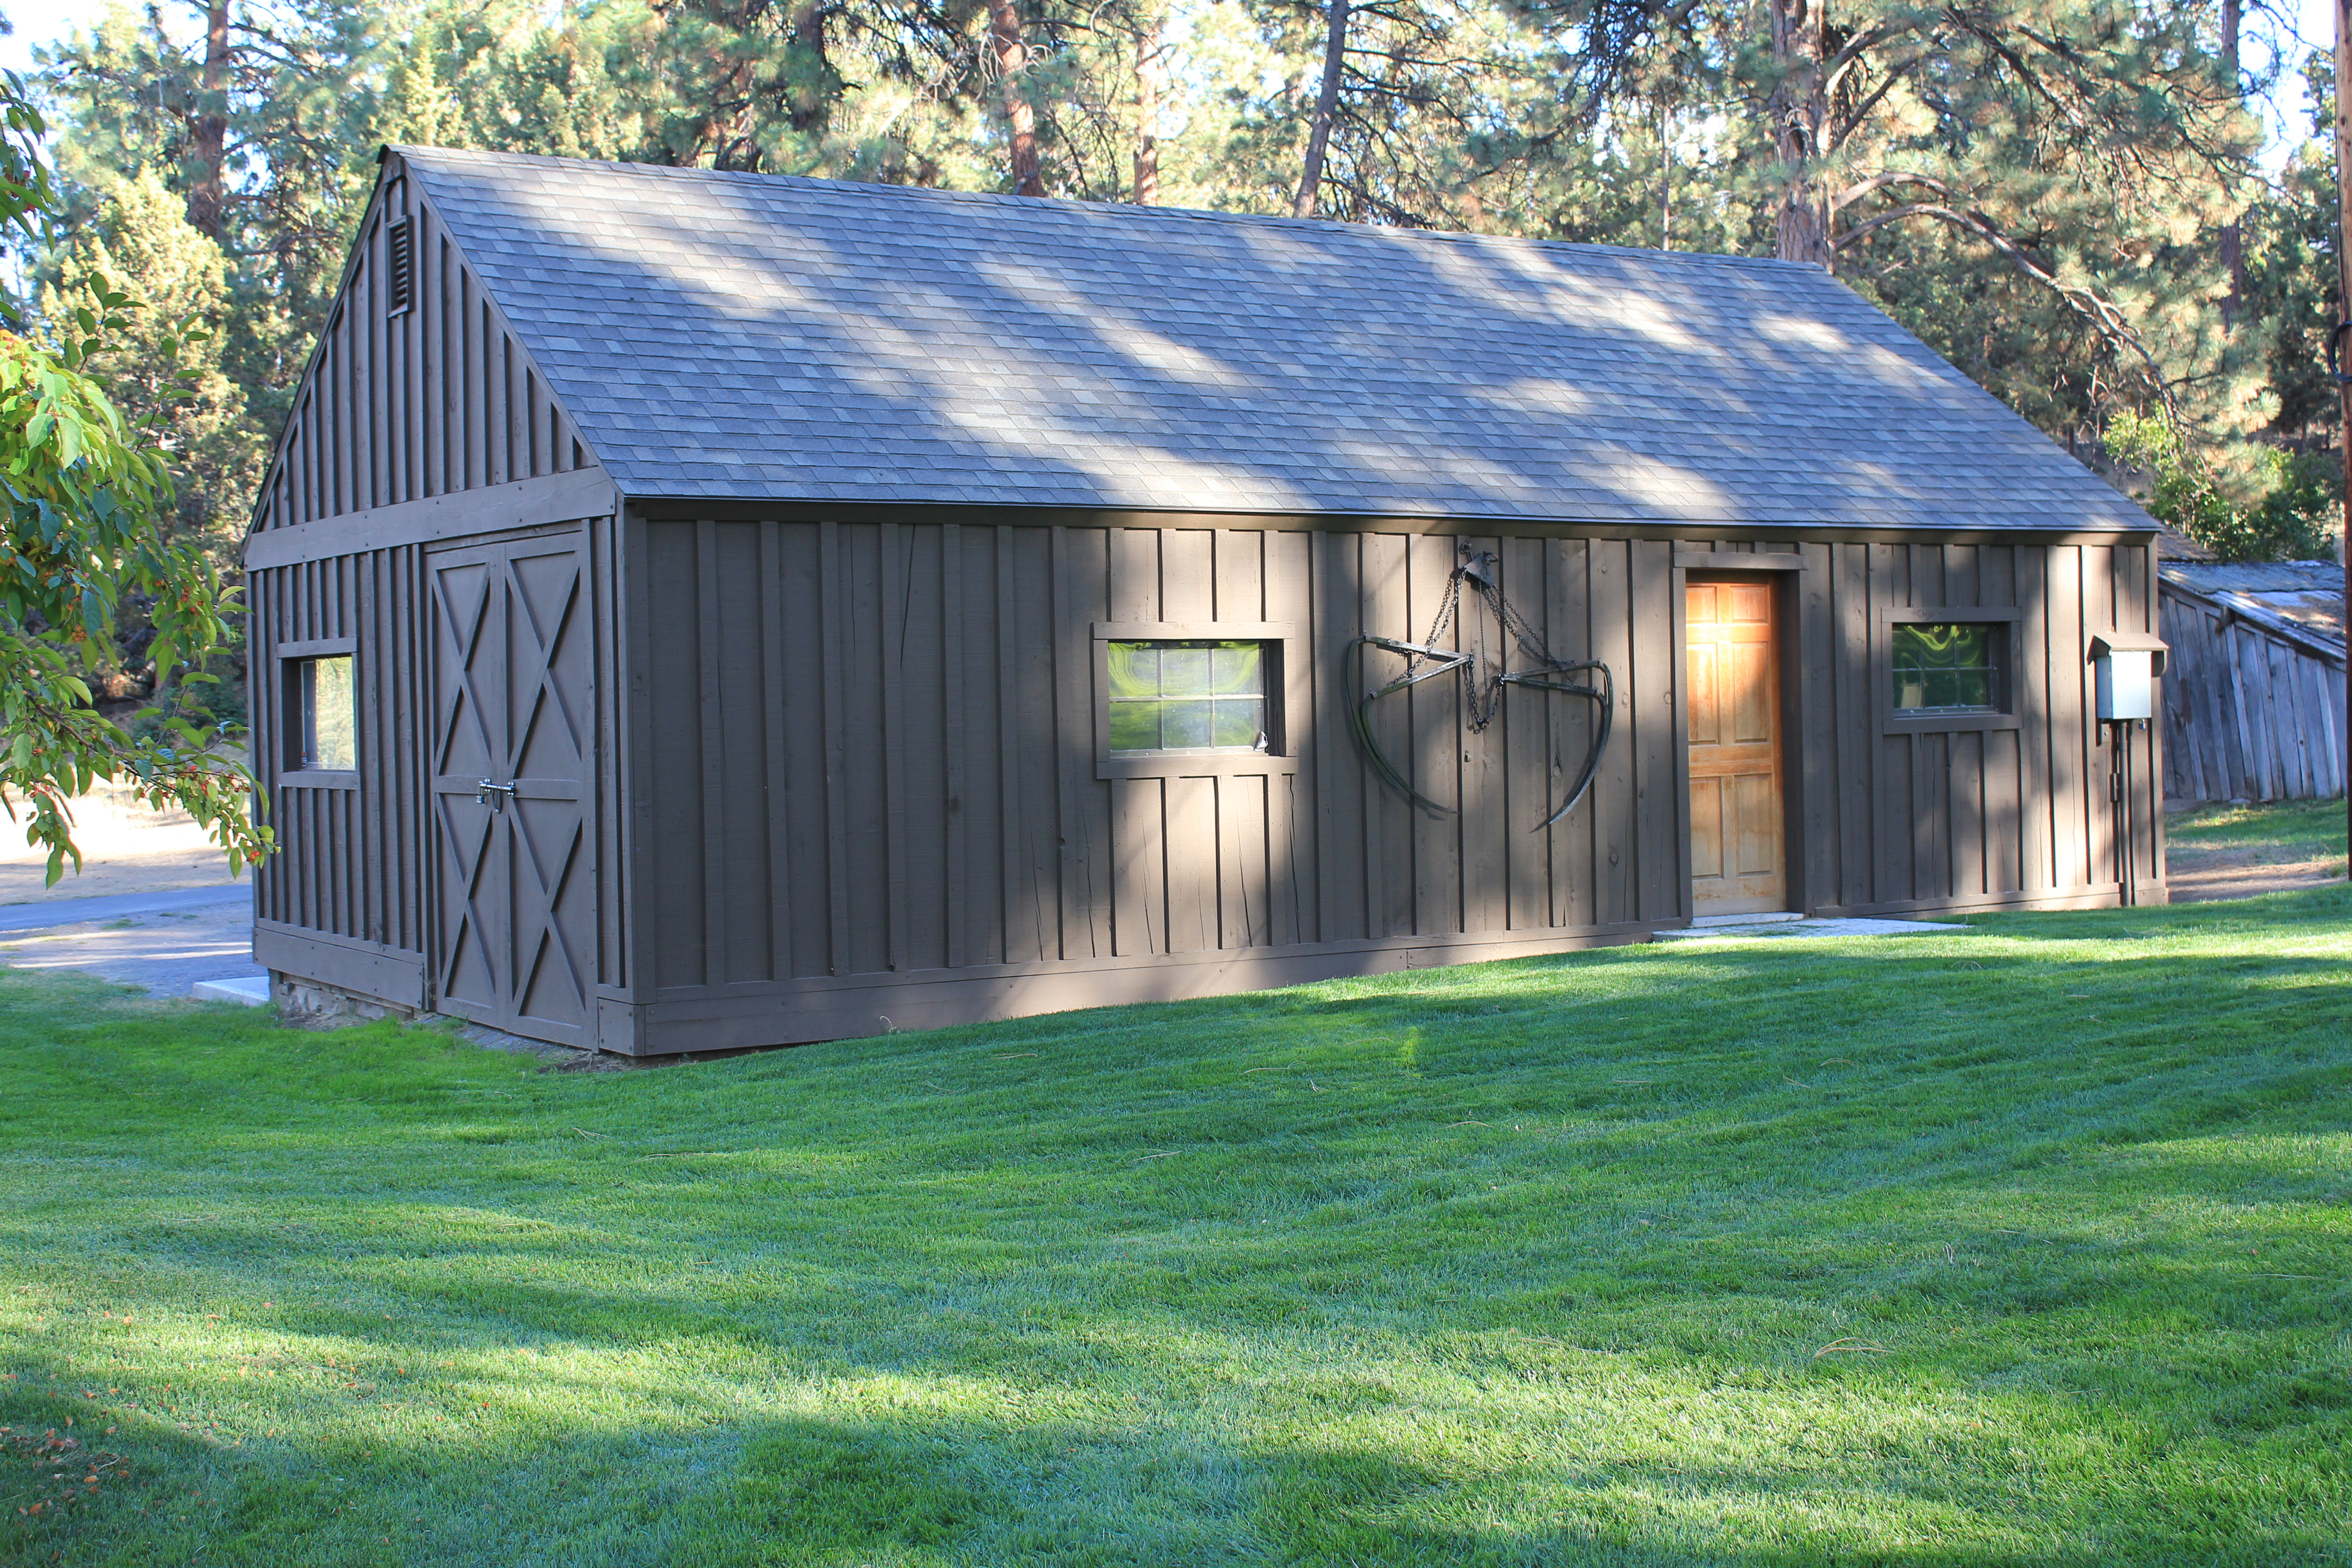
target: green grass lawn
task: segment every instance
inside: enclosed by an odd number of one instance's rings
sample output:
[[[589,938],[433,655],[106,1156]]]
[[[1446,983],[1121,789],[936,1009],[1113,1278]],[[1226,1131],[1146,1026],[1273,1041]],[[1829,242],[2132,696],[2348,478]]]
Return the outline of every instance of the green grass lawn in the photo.
[[[2352,894],[2337,888],[2196,908],[2004,918],[1946,935],[1828,943],[1756,938],[1626,949],[823,1047],[630,1074],[555,1074],[422,1028],[282,1033],[256,1013],[130,999],[103,984],[0,973],[0,1561],[138,1563],[1220,1564],[2352,1563]]]

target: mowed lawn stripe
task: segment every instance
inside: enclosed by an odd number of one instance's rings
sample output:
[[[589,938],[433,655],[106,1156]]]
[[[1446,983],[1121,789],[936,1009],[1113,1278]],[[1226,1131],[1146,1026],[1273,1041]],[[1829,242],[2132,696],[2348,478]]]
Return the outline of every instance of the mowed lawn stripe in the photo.
[[[289,1033],[245,1010],[147,1002],[75,977],[0,973],[0,1437],[8,1457],[0,1557],[92,1563],[2346,1563],[2352,1532],[2352,895],[2330,889],[2224,905],[1988,919],[1950,935],[1801,943],[1762,935],[1392,975],[1218,1001],[1093,1012],[614,1075],[554,1074],[424,1027]]]

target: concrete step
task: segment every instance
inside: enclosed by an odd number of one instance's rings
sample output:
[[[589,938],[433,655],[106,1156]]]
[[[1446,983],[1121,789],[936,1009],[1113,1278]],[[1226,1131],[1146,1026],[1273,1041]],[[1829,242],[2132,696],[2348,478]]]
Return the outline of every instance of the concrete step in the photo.
[[[196,1000],[227,1002],[251,1006],[268,1005],[271,1000],[269,982],[266,975],[198,982],[192,986],[190,995]]]

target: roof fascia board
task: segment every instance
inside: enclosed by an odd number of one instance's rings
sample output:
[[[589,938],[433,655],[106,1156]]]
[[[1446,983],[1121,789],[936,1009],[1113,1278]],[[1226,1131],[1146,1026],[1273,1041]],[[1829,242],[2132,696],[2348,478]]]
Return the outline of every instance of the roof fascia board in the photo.
[[[2111,530],[2023,527],[1958,529],[1824,524],[1677,523],[1482,517],[1438,518],[1396,514],[1250,513],[1082,507],[985,506],[930,501],[861,501],[631,496],[627,503],[632,513],[647,521],[903,521],[918,512],[927,521],[977,525],[1062,526],[1346,532],[1394,532],[1469,536],[1508,534],[1567,538],[1864,543],[2080,544],[2144,547],[2158,534],[2158,526]]]

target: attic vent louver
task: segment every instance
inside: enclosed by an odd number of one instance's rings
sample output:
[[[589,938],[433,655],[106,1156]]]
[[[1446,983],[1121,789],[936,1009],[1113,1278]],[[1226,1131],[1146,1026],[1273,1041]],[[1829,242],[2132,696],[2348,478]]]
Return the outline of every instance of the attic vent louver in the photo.
[[[399,316],[412,309],[414,295],[414,251],[412,218],[403,217],[391,224],[387,230],[388,283],[387,316]]]

